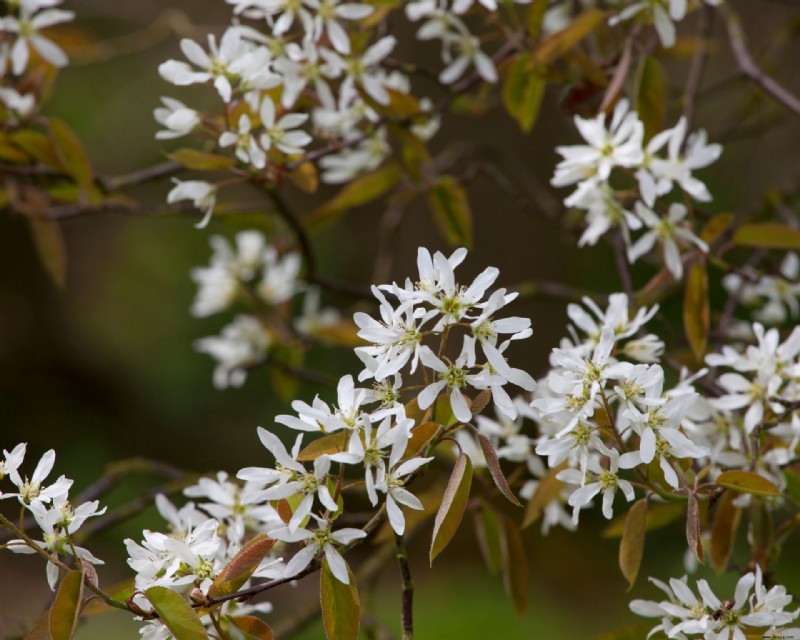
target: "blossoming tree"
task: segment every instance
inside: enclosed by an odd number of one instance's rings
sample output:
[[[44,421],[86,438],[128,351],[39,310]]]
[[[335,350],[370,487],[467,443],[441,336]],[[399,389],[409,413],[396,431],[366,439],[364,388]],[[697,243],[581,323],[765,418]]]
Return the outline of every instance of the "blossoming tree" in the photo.
[[[351,372],[334,383],[335,399],[291,397],[291,411],[256,429],[252,466],[180,483],[121,513],[101,506],[109,477],[76,495],[65,476],[53,477],[57,454],[29,451],[25,443],[5,442],[0,464],[1,552],[37,555],[55,597],[25,638],[71,639],[86,610],[119,610],[137,618],[145,640],[270,639],[273,610],[262,594],[318,575],[321,617],[330,640],[358,639],[362,610],[350,552],[372,538],[383,542],[368,554],[396,559],[402,576],[400,615],[404,640],[414,637],[413,586],[406,542],[432,523],[428,555],[432,565],[471,513],[488,568],[502,572],[512,604],[523,614],[529,581],[523,541],[531,527],[576,529],[582,513],[597,506],[619,539],[620,572],[635,589],[650,530],[684,522],[687,573],[701,563],[739,576],[733,593],[715,593],[704,578],[653,576],[660,600],[633,599],[629,608],[651,624],[603,636],[725,639],[800,638],[791,594],[772,578],[784,544],[800,520],[800,341],[797,212],[776,206],[756,216],[747,211],[713,213],[703,169],[724,159],[722,146],[700,126],[696,108],[713,36],[726,39],[740,74],[796,125],[800,100],[756,63],[733,2],[718,0],[450,1],[231,0],[231,25],[204,40],[180,39],[181,56],[158,67],[167,96],[155,110],[156,140],[186,140],[164,163],[112,178],[96,170],[69,124],[41,112],[57,69],[69,63],[58,28],[76,17],[57,0],[5,1],[0,22],[0,200],[8,214],[26,218],[46,270],[63,285],[65,264],[60,222],[71,217],[155,208],[126,194],[141,182],[171,178],[163,193],[170,210],[196,216],[200,234],[216,218],[250,210],[232,194],[247,185],[268,201],[276,230],[211,236],[211,262],[190,272],[198,290],[190,312],[198,318],[233,311],[238,315],[218,335],[197,339],[194,348],[214,360],[213,387],[245,386],[253,368],[271,367],[278,387],[289,378],[325,383],[326,373],[304,367],[305,355],[321,344],[335,345],[348,355]],[[544,93],[567,85],[577,144],[558,144],[551,184],[564,202],[554,220],[581,245],[609,244],[619,291],[583,293],[559,282],[539,283],[532,292],[566,301],[564,336],[545,363],[524,362],[515,346],[533,335],[532,321],[514,310],[520,295],[494,266],[482,267],[474,279],[462,276],[474,238],[468,184],[475,167],[432,152],[451,114],[496,108],[528,134],[536,124]],[[450,251],[417,250],[415,272],[377,280],[368,290],[332,278],[320,267],[308,230],[370,202],[386,207],[391,235],[405,209],[422,201]],[[103,523],[129,517],[153,502],[165,525],[124,541],[132,580],[114,592],[101,587],[102,561],[85,547]],[[678,110],[663,61],[678,50],[690,60]],[[439,54],[426,65],[394,56],[406,48],[395,33],[407,32]],[[313,211],[295,210],[285,196],[288,189],[329,194]],[[330,290],[363,300],[351,317],[321,302]],[[217,107],[204,110],[180,94],[188,85],[200,85]],[[175,470],[153,463],[149,469],[170,476]],[[737,544],[746,564],[732,561]]]

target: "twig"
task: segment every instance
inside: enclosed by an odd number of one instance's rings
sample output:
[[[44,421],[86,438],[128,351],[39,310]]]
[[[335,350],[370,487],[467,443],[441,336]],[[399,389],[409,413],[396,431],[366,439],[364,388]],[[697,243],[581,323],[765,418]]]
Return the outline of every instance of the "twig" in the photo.
[[[402,536],[395,533],[396,555],[401,574],[402,590],[402,629],[403,631],[402,640],[413,640],[413,583],[409,565],[407,555]]]
[[[707,60],[707,42],[713,28],[713,22],[714,12],[710,5],[703,5],[700,11],[697,41],[697,47],[693,56],[684,93],[683,115],[687,122],[687,130],[692,132],[698,97]]]
[[[627,258],[624,239],[620,230],[618,233],[613,236],[613,250],[615,263],[623,289],[627,296],[630,305],[636,307],[636,297],[631,273]]]
[[[553,281],[525,281],[509,288],[510,290],[519,292],[520,298],[539,298],[570,302],[580,302],[584,297],[588,297],[604,305],[607,301],[607,295],[601,294],[584,289]]]
[[[734,56],[739,67],[740,72],[757,84],[761,89],[796,115],[800,117],[800,100],[759,68],[754,61],[747,47],[744,33],[741,26],[741,19],[724,3],[718,9],[725,18],[729,42]]]
[[[175,161],[167,161],[162,163],[126,174],[112,177],[106,177],[98,176],[97,180],[106,191],[113,191],[129,186],[141,184],[177,173],[184,168],[181,164]]]

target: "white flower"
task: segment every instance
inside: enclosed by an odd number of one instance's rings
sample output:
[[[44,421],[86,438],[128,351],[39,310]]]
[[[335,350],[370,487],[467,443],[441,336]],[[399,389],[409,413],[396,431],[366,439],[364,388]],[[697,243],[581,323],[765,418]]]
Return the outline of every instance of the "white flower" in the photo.
[[[162,97],[161,100],[164,106],[154,110],[155,121],[167,128],[156,133],[156,139],[171,139],[183,136],[188,134],[201,123],[200,115],[197,111],[189,108],[181,102],[169,97]]]
[[[216,201],[216,197],[217,187],[209,182],[193,180],[185,181],[181,181],[177,179],[172,179],[176,186],[171,189],[167,196],[167,202],[171,204],[183,200],[192,200],[195,207],[204,210],[204,216],[200,222],[194,226],[199,229],[207,226],[211,218]]]
[[[442,391],[447,388],[450,392],[450,402],[453,414],[460,422],[467,423],[471,421],[472,414],[461,388],[474,384],[476,376],[469,374],[466,367],[468,356],[467,350],[463,349],[456,361],[449,365],[446,364],[433,353],[426,345],[420,348],[420,357],[423,364],[436,372],[438,379],[426,386],[419,394],[417,400],[419,408],[424,410],[431,406]]]
[[[336,544],[347,545],[356,540],[366,537],[367,533],[359,529],[351,528],[345,528],[334,531],[330,531],[330,523],[316,516],[311,514],[318,524],[318,528],[313,530],[299,528],[293,531],[286,527],[274,530],[271,535],[274,539],[286,542],[307,542],[306,546],[295,554],[287,564],[284,573],[284,578],[290,578],[297,575],[305,569],[317,555],[324,551],[329,567],[333,575],[342,583],[349,584],[349,579],[346,563],[336,548]]]
[[[403,535],[405,528],[405,519],[399,505],[403,505],[416,510],[420,510],[424,508],[420,500],[404,487],[406,477],[425,464],[431,461],[434,457],[418,457],[409,459],[395,468],[390,465],[388,469],[381,463],[378,473],[376,484],[376,489],[386,493],[386,506],[388,518],[393,529],[398,535]]]
[[[302,264],[302,258],[298,252],[288,252],[279,257],[275,247],[267,246],[263,253],[263,278],[257,287],[258,296],[267,303],[277,305],[290,300],[300,287],[298,277]]]
[[[13,497],[17,497],[20,503],[30,508],[35,504],[48,503],[65,497],[74,482],[62,475],[52,484],[46,487],[43,483],[52,470],[55,460],[55,453],[52,449],[46,452],[39,461],[30,479],[26,475],[23,479],[18,470],[25,452],[25,445],[19,445],[9,454],[4,451],[6,459],[6,467],[5,471],[11,481],[18,489],[18,493],[3,494],[2,499]]]
[[[337,19],[354,20],[360,20],[372,14],[374,8],[366,4],[356,3],[339,3],[339,0],[304,0],[304,4],[317,13],[313,17],[313,27],[312,36],[315,40],[320,38],[325,32],[333,46],[339,53],[346,54],[350,53],[350,40],[348,35]]]
[[[377,68],[380,62],[391,53],[396,44],[396,39],[392,36],[385,36],[367,48],[361,56],[344,59],[334,52],[326,49],[320,50],[323,56],[336,73],[344,73],[346,76],[343,87],[339,91],[345,91],[349,85],[359,84],[363,87],[367,94],[380,104],[388,104],[390,99],[385,87],[386,77],[379,73]]]
[[[676,203],[670,205],[666,219],[662,218],[642,203],[636,202],[636,213],[650,230],[640,237],[628,251],[628,259],[632,263],[652,249],[657,241],[663,245],[665,264],[676,280],[680,280],[683,273],[683,267],[678,242],[693,244],[704,253],[708,253],[708,246],[688,229],[680,224],[686,217],[688,212],[684,205]]]
[[[254,316],[238,315],[233,322],[225,327],[220,335],[207,337],[195,341],[194,346],[196,351],[210,355],[218,362],[214,374],[214,386],[220,389],[230,386],[239,387],[245,382],[248,368],[260,362],[265,358],[271,344],[272,339],[260,322]]]
[[[22,74],[28,62],[29,56],[29,46],[34,48],[46,61],[57,67],[64,67],[68,61],[66,54],[58,45],[40,35],[38,31],[54,25],[72,20],[75,16],[74,12],[55,9],[48,9],[37,13],[44,4],[29,2],[22,2],[19,7],[19,17],[10,15],[0,19],[0,30],[18,34],[17,38],[12,47],[10,53],[13,74],[18,75]]]
[[[266,155],[264,151],[258,144],[255,138],[251,133],[251,123],[250,119],[246,114],[242,114],[239,120],[237,132],[226,131],[221,134],[219,140],[219,145],[223,148],[231,146],[235,146],[235,155],[241,162],[251,165],[257,169],[263,169],[266,164]]]
[[[456,57],[448,61],[448,66],[439,74],[439,80],[444,84],[452,84],[462,76],[470,64],[474,65],[479,75],[486,81],[492,83],[496,82],[498,77],[496,68],[492,59],[481,50],[478,38],[468,33],[463,33],[453,38],[454,43],[458,50]]]
[[[265,96],[263,100],[259,111],[262,124],[266,131],[260,135],[261,146],[268,151],[273,145],[286,154],[302,154],[304,146],[308,145],[312,140],[311,136],[305,132],[297,129],[308,119],[308,114],[292,113],[284,115],[276,121],[276,107],[269,96]]]

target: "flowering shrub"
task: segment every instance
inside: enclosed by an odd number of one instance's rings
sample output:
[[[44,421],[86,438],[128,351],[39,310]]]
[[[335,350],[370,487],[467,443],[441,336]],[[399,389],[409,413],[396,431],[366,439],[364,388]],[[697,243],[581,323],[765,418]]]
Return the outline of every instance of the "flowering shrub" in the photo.
[[[181,58],[164,61],[157,70],[171,92],[154,111],[158,140],[187,139],[165,163],[113,179],[96,172],[70,125],[41,111],[56,69],[69,63],[57,27],[76,18],[59,0],[6,1],[0,21],[0,160],[5,175],[0,200],[10,214],[25,216],[47,271],[63,285],[64,259],[59,218],[148,208],[124,193],[129,186],[169,176],[174,185],[163,193],[170,211],[201,213],[198,229],[248,208],[233,202],[238,187],[252,187],[270,202],[271,233],[253,229],[211,237],[210,263],[190,271],[198,290],[190,311],[197,318],[236,313],[218,335],[196,339],[194,349],[214,360],[213,387],[245,386],[250,370],[267,366],[292,410],[255,431],[265,451],[252,451],[252,466],[196,478],[151,497],[165,524],[124,541],[133,579],[115,593],[100,587],[101,560],[83,546],[114,512],[101,507],[106,481],[71,498],[72,479],[51,477],[57,454],[49,449],[34,466],[26,443],[4,443],[0,472],[0,551],[38,555],[55,598],[26,638],[71,639],[88,603],[134,615],[146,640],[269,639],[272,605],[254,597],[319,572],[322,618],[330,640],[357,639],[362,615],[351,551],[369,539],[388,540],[402,572],[402,638],[413,638],[413,586],[405,543],[432,519],[429,562],[446,550],[468,512],[475,513],[483,557],[490,569],[502,570],[513,606],[524,613],[528,587],[523,539],[531,527],[577,529],[583,512],[597,508],[620,540],[619,567],[630,588],[635,588],[649,531],[681,520],[685,525],[687,574],[702,564],[739,575],[735,590],[718,597],[704,578],[652,577],[664,600],[632,599],[631,612],[654,621],[632,633],[648,637],[723,639],[800,638],[800,610],[772,574],[797,523],[800,498],[800,303],[797,213],[779,218],[707,211],[715,190],[703,170],[724,160],[723,146],[694,121],[713,17],[722,19],[739,71],[793,117],[800,115],[800,101],[754,62],[735,11],[722,0],[617,2],[423,0],[378,2],[231,0],[231,21],[221,34],[180,39]],[[493,266],[480,266],[474,279],[463,276],[469,245],[475,244],[467,174],[431,150],[453,112],[482,113],[497,101],[525,133],[535,126],[546,87],[573,82],[589,92],[571,120],[582,143],[557,145],[551,185],[563,196],[563,227],[582,246],[609,243],[621,290],[603,294],[579,292],[561,283],[542,283],[537,289],[566,301],[564,336],[541,367],[523,361],[517,344],[532,337],[534,322],[514,309],[520,292]],[[328,277],[317,263],[308,231],[371,201],[402,210],[421,196],[449,251],[417,250],[416,272],[392,282],[390,270],[366,291]],[[330,382],[325,374],[303,365],[318,345],[340,349],[351,372],[333,381],[336,401],[305,397],[285,381]],[[682,46],[691,50],[692,61],[681,115],[670,119],[664,58]],[[430,67],[393,57],[403,48],[392,30],[406,30],[439,54]],[[325,194],[325,184],[338,190],[307,215],[298,215],[285,198],[286,189]],[[355,294],[363,302],[352,314],[322,303],[329,292]],[[214,109],[197,108],[180,93],[188,85],[201,85]],[[698,15],[698,38],[681,44],[679,36],[690,13]],[[604,638],[634,637],[624,629]],[[745,564],[733,562],[737,544]]]

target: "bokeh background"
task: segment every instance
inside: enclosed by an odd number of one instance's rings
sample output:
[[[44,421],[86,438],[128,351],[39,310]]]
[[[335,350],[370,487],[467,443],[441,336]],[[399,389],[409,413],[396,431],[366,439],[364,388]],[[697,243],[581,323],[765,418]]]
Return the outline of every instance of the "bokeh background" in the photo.
[[[211,386],[212,361],[192,350],[192,340],[219,332],[226,318],[194,319],[187,313],[195,291],[188,272],[209,259],[208,237],[266,224],[268,204],[264,213],[213,221],[207,230],[194,230],[195,215],[111,214],[81,216],[64,222],[69,259],[66,288],[58,290],[41,267],[23,219],[0,214],[0,449],[28,441],[28,464],[52,447],[58,454],[55,472],[75,478],[78,491],[97,479],[109,462],[134,456],[152,457],[199,473],[268,463],[254,431],[289,406],[275,395],[266,371],[253,371],[243,388],[217,391]],[[431,570],[426,563],[428,527],[411,547],[418,639],[471,638],[588,638],[639,621],[626,609],[630,597],[656,597],[657,592],[642,578],[630,595],[616,565],[617,542],[600,537],[603,520],[587,512],[577,533],[555,531],[543,538],[535,526],[523,533],[530,559],[531,591],[528,616],[518,619],[504,595],[501,580],[485,572],[469,521]],[[229,7],[220,0],[117,0],[68,0],[64,6],[78,12],[75,48],[72,65],[58,76],[55,93],[44,111],[66,119],[83,139],[98,172],[112,176],[161,162],[171,147],[155,141],[152,112],[162,94],[203,106],[213,98],[208,92],[175,89],[158,78],[158,63],[179,56],[177,31],[202,41],[206,32],[221,33],[230,18]],[[499,105],[488,102],[483,116],[460,114],[447,119],[432,148],[457,148],[490,167],[502,182],[481,173],[469,186],[475,226],[475,244],[463,269],[470,277],[490,263],[502,269],[498,284],[509,287],[528,280],[553,280],[604,293],[619,289],[609,249],[602,246],[577,251],[575,237],[548,218],[564,195],[547,186],[557,159],[553,146],[578,141],[565,104],[572,96],[567,88],[550,90],[534,132],[523,136]],[[712,57],[705,75],[697,123],[726,147],[720,162],[701,174],[715,197],[708,211],[759,211],[768,189],[787,187],[800,178],[800,126],[737,76],[720,26],[715,25]],[[786,86],[800,94],[800,9],[794,1],[732,2],[743,13],[752,47]],[[375,206],[360,208],[311,237],[323,274],[354,283],[368,285],[378,247],[375,237],[383,210]],[[0,638],[11,636],[46,607],[49,597],[40,560],[0,552]],[[515,363],[538,376],[546,369],[548,351],[564,333],[565,302],[523,298],[513,312],[533,317],[534,337],[514,353]],[[417,246],[445,249],[422,202],[412,207],[393,238],[394,279],[413,273]],[[121,540],[160,524],[152,509],[97,538],[91,549],[108,563],[99,573],[106,586],[130,577]],[[641,575],[665,578],[683,573],[683,528],[677,523],[650,536]],[[371,614],[399,632],[399,575],[391,563],[370,594]],[[115,612],[91,617],[76,635],[80,640],[137,638],[136,625]],[[317,598],[314,578],[274,594],[272,622]],[[310,363],[334,376],[359,370],[357,359],[347,350],[321,349]],[[663,58],[670,79],[669,123],[677,120],[688,57]],[[790,547],[775,578],[800,594],[799,553]],[[108,497],[118,505],[151,487],[154,481],[136,476]],[[133,192],[136,197],[159,208],[170,185],[165,179]],[[335,191],[327,188],[313,197],[291,191],[287,197],[300,216]],[[397,58],[437,55],[400,36]],[[308,401],[317,393],[330,400],[331,390],[304,384],[297,393]],[[355,301],[342,295],[325,298],[351,312]],[[319,624],[297,636],[308,640],[325,637]],[[697,16],[688,17],[680,30],[685,36],[694,33]],[[640,286],[653,269],[644,265],[635,275]],[[258,202],[257,192],[236,196]],[[110,43],[102,49],[90,43],[94,39]],[[711,576],[713,585],[732,581]]]

